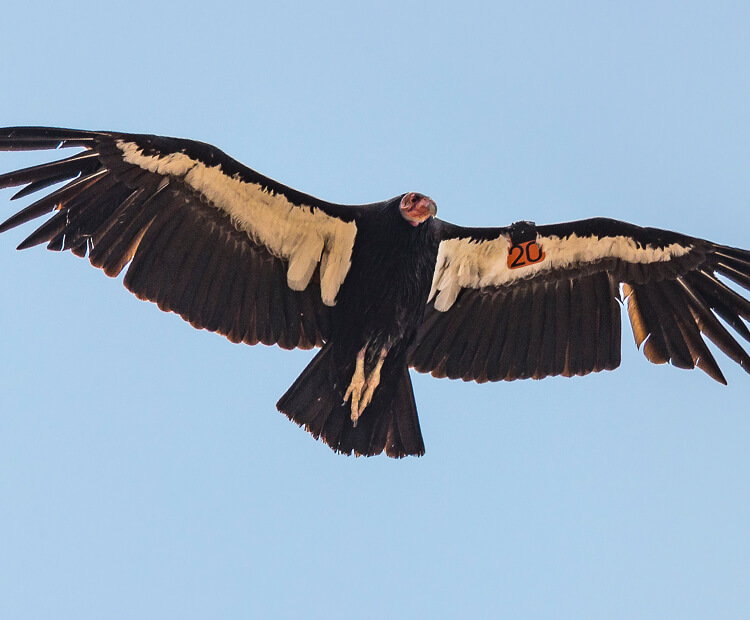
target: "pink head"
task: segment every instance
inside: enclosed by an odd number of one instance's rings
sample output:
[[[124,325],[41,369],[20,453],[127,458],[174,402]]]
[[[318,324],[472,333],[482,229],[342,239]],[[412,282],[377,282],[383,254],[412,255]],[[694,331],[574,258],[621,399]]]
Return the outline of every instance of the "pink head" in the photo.
[[[415,192],[411,192],[404,195],[400,203],[400,211],[403,218],[412,226],[416,226],[435,216],[437,212],[436,204],[431,198]]]

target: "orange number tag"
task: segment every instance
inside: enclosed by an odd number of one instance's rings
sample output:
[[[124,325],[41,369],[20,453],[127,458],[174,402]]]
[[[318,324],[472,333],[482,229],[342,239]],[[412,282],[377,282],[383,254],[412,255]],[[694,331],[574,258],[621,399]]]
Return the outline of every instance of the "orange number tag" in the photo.
[[[545,254],[536,241],[532,240],[515,245],[509,247],[507,263],[509,269],[515,269],[542,262],[545,258]]]

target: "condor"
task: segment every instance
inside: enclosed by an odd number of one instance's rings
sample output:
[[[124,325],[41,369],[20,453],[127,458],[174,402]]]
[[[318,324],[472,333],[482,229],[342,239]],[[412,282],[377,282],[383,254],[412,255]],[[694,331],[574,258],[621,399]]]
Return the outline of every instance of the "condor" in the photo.
[[[414,191],[379,203],[354,206],[328,203],[285,186],[246,167],[210,145],[189,140],[110,132],[28,127],[0,129],[0,151],[83,148],[69,158],[0,175],[0,188],[23,186],[11,199],[63,184],[2,223],[0,232],[53,213],[18,249],[45,243],[52,250],[69,250],[114,277],[127,267],[124,285],[137,296],[176,313],[196,327],[218,332],[234,342],[277,344],[283,348],[322,348],[277,404],[279,410],[339,453],[400,457],[425,453],[408,369],[476,382],[579,375],[616,368],[620,362],[621,323],[620,302],[624,298],[637,343],[651,362],[700,369],[719,382],[727,383],[703,337],[750,373],[750,358],[719,318],[749,341],[750,302],[725,281],[750,289],[750,252],[679,234],[602,218],[539,227],[528,221],[497,228],[465,228],[437,219],[435,201]]]

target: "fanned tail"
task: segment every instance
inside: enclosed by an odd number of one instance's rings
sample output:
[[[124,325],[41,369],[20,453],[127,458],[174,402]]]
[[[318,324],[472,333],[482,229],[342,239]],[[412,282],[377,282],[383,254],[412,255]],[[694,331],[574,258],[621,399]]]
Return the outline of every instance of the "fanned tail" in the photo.
[[[304,428],[316,438],[320,438],[336,452],[361,456],[377,455],[384,451],[389,457],[399,458],[409,455],[423,456],[424,448],[409,371],[405,361],[401,361],[398,367],[386,372],[370,403],[361,416],[356,427],[352,424],[350,404],[344,402],[344,392],[337,383],[337,375],[333,361],[332,347],[329,342],[316,356],[277,403],[277,408],[289,418]]]

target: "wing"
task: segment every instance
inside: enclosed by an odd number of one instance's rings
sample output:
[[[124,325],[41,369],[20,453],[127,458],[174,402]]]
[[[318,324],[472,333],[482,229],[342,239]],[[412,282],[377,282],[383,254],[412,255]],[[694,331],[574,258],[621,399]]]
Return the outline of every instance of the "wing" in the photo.
[[[70,250],[113,277],[129,265],[123,284],[138,297],[156,302],[162,310],[175,312],[197,327],[219,332],[235,342],[278,344],[285,348],[311,348],[327,340],[329,312],[349,268],[356,229],[356,208],[326,203],[282,185],[251,170],[210,145],[193,141],[153,136],[46,128],[0,128],[0,150],[27,150],[81,147],[85,150],[68,158],[1,175],[0,188],[24,185],[13,200],[65,181],[63,187],[46,195],[0,225],[1,232],[52,212],[56,213],[19,245],[19,250],[45,242],[51,250]]]
[[[667,231],[640,227],[614,220],[600,218],[538,227],[523,221],[506,228],[470,229],[439,222],[441,239],[428,308],[410,354],[410,364],[419,371],[477,382],[578,375],[616,368],[620,362],[621,327],[619,302],[623,291],[636,341],[650,362],[691,369],[697,366],[719,382],[727,383],[702,336],[712,341],[719,349],[750,373],[750,358],[717,317],[749,341],[750,302],[716,276],[722,276],[750,291],[750,252]]]

